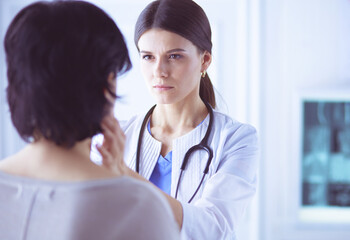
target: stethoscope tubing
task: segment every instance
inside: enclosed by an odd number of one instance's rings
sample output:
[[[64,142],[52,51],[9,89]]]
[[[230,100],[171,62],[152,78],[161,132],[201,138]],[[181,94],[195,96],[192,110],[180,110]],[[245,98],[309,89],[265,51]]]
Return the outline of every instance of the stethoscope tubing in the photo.
[[[193,200],[202,185],[203,182],[206,175],[209,171],[209,168],[213,157],[213,153],[212,149],[208,146],[209,137],[211,132],[214,119],[213,108],[206,102],[204,102],[208,110],[209,114],[209,125],[205,135],[199,144],[192,146],[186,153],[181,166],[175,194],[175,199],[177,199],[179,188],[180,183],[183,173],[185,170],[190,157],[192,153],[198,150],[203,150],[207,152],[208,158],[206,166],[203,171],[203,175],[201,180],[196,190],[188,202],[189,204]],[[145,131],[146,125],[156,105],[154,105],[146,114],[142,123],[139,135],[137,147],[136,156],[135,169],[137,173],[139,173],[140,167],[140,156],[142,143],[143,135]]]

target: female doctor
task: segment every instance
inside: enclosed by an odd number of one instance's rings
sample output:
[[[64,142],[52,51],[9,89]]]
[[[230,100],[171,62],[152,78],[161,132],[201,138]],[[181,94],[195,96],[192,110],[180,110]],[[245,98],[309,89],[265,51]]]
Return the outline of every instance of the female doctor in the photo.
[[[124,173],[139,179],[151,182],[161,190],[171,206],[182,233],[183,239],[236,239],[235,233],[244,211],[255,193],[257,181],[256,177],[258,149],[256,130],[251,126],[241,123],[215,110],[216,103],[212,84],[206,71],[210,65],[212,59],[211,52],[212,47],[210,25],[207,17],[201,7],[191,0],[159,0],[151,3],[142,11],[136,24],[134,39],[140,55],[142,72],[150,92],[156,100],[156,105],[145,115],[132,117],[129,121],[121,123],[121,130],[117,124],[110,123],[104,133],[110,136],[98,149],[104,160],[104,164],[124,169]],[[121,161],[114,160],[113,155],[122,129],[125,135],[125,150],[124,159],[127,166]]]

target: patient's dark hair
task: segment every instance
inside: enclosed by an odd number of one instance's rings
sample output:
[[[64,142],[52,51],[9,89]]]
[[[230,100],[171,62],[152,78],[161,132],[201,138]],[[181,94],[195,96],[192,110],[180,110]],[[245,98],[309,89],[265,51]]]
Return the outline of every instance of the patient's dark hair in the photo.
[[[6,55],[8,80],[7,97],[12,121],[20,135],[25,141],[37,140],[41,136],[61,146],[72,147],[76,142],[93,136],[101,131],[100,123],[111,105],[104,93],[109,92],[115,97],[114,90],[108,81],[108,77],[111,72],[116,76],[129,70],[131,66],[127,48],[122,34],[113,20],[101,9],[89,3],[78,1],[58,1],[56,2],[37,2],[26,7],[17,14],[11,23],[6,33],[4,43]]]
[[[211,29],[209,21],[205,13],[201,7],[192,0],[157,0],[150,3],[141,13],[138,19],[135,28],[134,39],[137,49],[138,47],[138,42],[142,34],[153,28],[158,28],[175,33],[185,38],[193,43],[199,50],[201,52],[208,51],[210,54],[212,50],[211,33]],[[201,78],[200,87],[200,96],[202,100],[209,103],[215,109],[216,103],[214,89],[208,74],[206,74],[204,78]]]

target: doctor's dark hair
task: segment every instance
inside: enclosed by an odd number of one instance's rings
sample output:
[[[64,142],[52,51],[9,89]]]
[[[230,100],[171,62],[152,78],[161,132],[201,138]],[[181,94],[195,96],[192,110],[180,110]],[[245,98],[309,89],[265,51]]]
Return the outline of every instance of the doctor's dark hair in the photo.
[[[107,91],[115,97],[113,86],[114,84],[108,81],[108,76],[113,72],[115,77],[129,70],[131,65],[127,48],[123,36],[114,21],[101,9],[89,3],[78,1],[57,1],[53,2],[36,2],[24,8],[15,16],[6,33],[4,43],[6,55],[8,84],[7,91],[7,99],[13,124],[22,138],[28,142],[42,137],[64,147],[72,147],[76,142],[93,136],[101,131],[101,122],[111,105],[106,96]]]
[[[158,28],[175,33],[185,38],[193,43],[198,49],[201,52],[207,51],[211,54],[212,49],[211,34],[211,29],[209,21],[203,9],[192,0],[158,0],[150,3],[141,13],[138,19],[135,27],[134,40],[136,46],[138,49],[138,42],[142,34],[153,28]],[[208,102],[214,109],[216,105],[214,89],[208,74],[206,74],[204,78],[201,78],[200,89],[200,96],[202,100]]]

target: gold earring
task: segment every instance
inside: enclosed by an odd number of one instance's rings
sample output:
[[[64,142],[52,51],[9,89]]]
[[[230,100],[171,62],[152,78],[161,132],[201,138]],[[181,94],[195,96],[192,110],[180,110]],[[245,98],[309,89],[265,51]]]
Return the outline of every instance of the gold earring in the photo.
[[[201,77],[204,78],[206,74],[206,71],[202,71],[204,72],[201,72]]]

